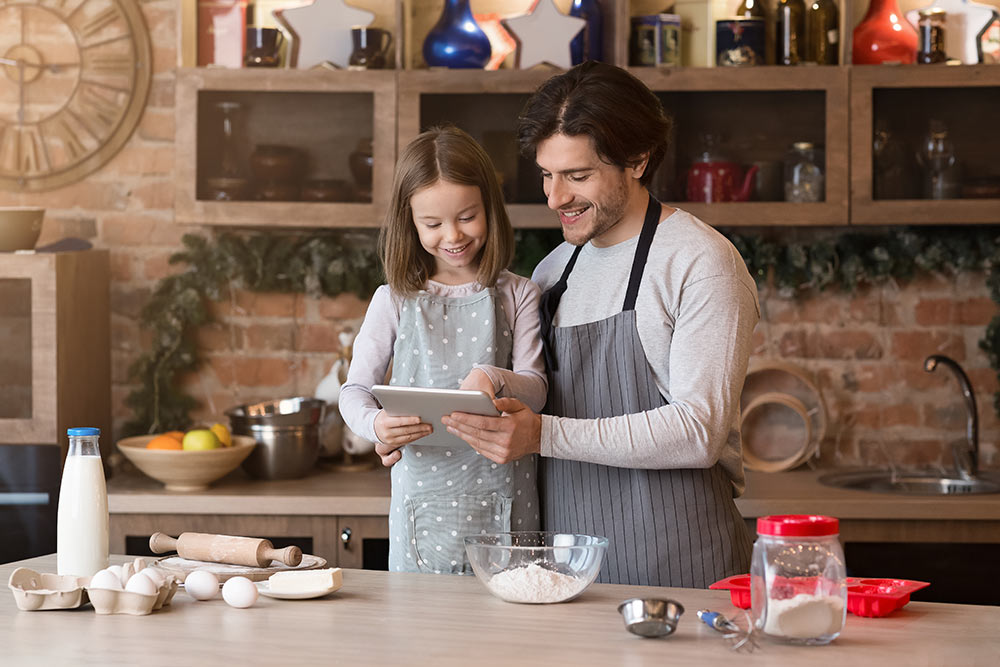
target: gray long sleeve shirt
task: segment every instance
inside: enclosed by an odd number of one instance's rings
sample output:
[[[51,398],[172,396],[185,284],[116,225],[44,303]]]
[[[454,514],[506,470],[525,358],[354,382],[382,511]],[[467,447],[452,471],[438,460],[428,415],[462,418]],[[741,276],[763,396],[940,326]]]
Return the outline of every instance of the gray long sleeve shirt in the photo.
[[[744,476],[741,451],[739,399],[751,350],[751,337],[760,315],[756,286],[736,248],[716,230],[685,211],[677,210],[659,223],[649,254],[635,306],[639,338],[658,387],[670,404],[650,411],[611,418],[574,419],[542,415],[541,456],[582,461],[620,467],[654,469],[711,467],[718,461],[731,477],[735,496],[743,492]],[[604,319],[621,311],[638,236],[605,249],[588,243],[580,253],[554,321],[555,326],[572,326]],[[564,242],[537,266],[532,279],[545,291],[558,280],[574,248]]]

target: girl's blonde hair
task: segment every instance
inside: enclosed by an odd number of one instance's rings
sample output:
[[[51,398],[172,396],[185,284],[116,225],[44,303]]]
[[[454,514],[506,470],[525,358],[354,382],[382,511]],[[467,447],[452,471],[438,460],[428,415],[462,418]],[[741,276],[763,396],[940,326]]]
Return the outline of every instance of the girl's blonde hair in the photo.
[[[493,163],[483,148],[464,131],[451,126],[430,128],[410,142],[402,152],[396,165],[390,204],[380,236],[380,250],[387,282],[393,291],[406,295],[422,290],[435,268],[434,258],[421,247],[413,219],[410,201],[414,193],[439,181],[478,187],[483,201],[487,225],[487,234],[481,254],[476,281],[486,287],[494,286],[500,274],[513,261],[514,237]]]

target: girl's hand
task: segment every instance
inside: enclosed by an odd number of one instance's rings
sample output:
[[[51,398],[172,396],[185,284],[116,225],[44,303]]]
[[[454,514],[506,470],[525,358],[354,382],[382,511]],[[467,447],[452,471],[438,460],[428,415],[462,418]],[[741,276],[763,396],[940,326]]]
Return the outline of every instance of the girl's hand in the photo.
[[[419,416],[403,416],[395,417],[387,415],[384,410],[380,410],[375,419],[375,432],[380,442],[376,444],[375,451],[380,457],[384,466],[390,467],[402,457],[399,448],[431,433],[433,426],[420,422]]]
[[[474,368],[463,381],[459,388],[462,390],[476,390],[484,392],[492,399],[496,399],[494,386],[492,381],[486,373],[480,369]]]

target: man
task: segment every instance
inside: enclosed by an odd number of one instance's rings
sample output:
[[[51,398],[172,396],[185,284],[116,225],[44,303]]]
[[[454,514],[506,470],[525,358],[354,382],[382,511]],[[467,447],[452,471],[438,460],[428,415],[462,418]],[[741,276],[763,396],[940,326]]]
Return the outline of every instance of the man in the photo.
[[[483,455],[499,463],[541,453],[542,526],[547,530],[605,535],[610,542],[599,582],[704,588],[717,579],[748,571],[751,542],[732,498],[743,491],[738,402],[759,310],[755,285],[736,249],[712,228],[686,212],[660,205],[646,189],[664,154],[672,125],[654,94],[625,70],[589,61],[545,82],[527,103],[518,122],[521,151],[539,165],[549,206],[558,213],[565,241],[537,266],[533,278],[543,289],[541,320],[549,374],[549,394],[544,414],[536,415],[515,399],[496,399],[501,418],[454,413],[443,423]]]

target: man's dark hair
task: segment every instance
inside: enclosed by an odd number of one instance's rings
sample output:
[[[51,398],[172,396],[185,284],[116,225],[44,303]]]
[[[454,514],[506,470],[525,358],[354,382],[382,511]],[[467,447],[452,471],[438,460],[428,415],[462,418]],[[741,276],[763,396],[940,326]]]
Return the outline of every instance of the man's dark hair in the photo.
[[[596,61],[587,61],[545,81],[532,95],[519,116],[518,139],[522,155],[534,161],[538,143],[556,134],[592,137],[597,155],[607,163],[623,168],[632,166],[648,154],[648,163],[640,182],[647,187],[665,154],[673,124],[656,96],[640,80],[621,68]]]

